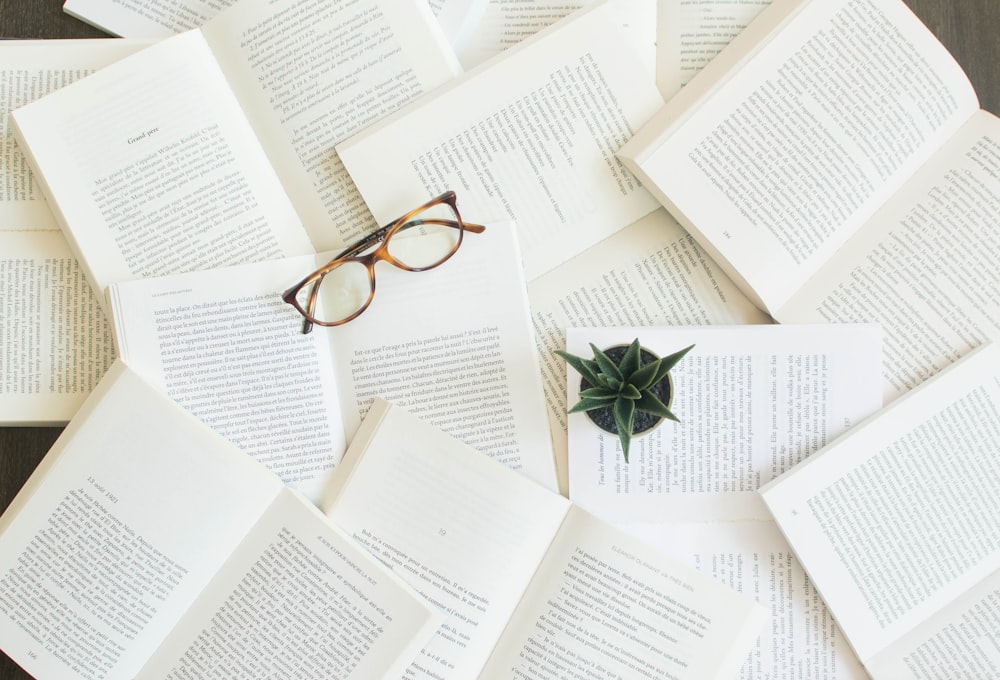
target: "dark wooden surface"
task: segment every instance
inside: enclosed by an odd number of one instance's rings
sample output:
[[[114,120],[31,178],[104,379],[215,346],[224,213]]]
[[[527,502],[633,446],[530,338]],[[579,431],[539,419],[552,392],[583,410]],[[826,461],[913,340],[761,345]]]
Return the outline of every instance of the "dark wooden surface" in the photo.
[[[906,0],[908,4],[947,47],[966,70],[980,97],[982,107],[995,113],[1000,112],[1000,4],[997,0]],[[0,38],[74,38],[107,37],[100,31],[62,13],[62,0],[0,0]],[[61,428],[0,428],[0,509],[5,508],[59,434]],[[29,677],[5,656],[0,655],[0,680],[23,680]]]

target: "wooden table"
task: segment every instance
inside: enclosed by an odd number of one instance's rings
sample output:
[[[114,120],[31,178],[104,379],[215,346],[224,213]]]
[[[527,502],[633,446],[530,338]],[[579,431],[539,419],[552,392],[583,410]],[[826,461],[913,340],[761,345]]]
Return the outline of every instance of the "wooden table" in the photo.
[[[996,0],[905,0],[908,4],[948,48],[965,69],[977,91],[983,108],[1000,114],[1000,2]],[[0,7],[0,38],[73,38],[108,37],[102,32],[61,12],[62,0],[2,0]],[[28,428],[0,428],[0,509],[6,507],[59,434],[62,428]],[[23,680],[29,677],[5,656],[0,655],[0,680]]]

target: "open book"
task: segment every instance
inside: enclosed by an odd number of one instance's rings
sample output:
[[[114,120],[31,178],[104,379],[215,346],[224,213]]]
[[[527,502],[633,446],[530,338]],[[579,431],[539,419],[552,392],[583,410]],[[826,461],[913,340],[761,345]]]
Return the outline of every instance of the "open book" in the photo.
[[[877,680],[897,680],[938,677],[987,678],[1000,675],[1000,629],[995,625],[1000,609],[1000,459],[996,454],[1000,434],[1000,346],[989,343],[973,351],[762,489],[763,499],[870,674]]]
[[[476,452],[399,407],[376,401],[351,445],[322,504],[326,514],[448,615],[446,620],[409,669],[406,677],[459,679],[520,677],[547,680],[582,676],[602,667],[601,677],[649,677],[699,680],[731,678],[748,654],[764,620],[764,609],[708,578],[679,563]]]
[[[302,333],[302,317],[280,298],[286,288],[329,260],[329,256],[310,256],[120,283],[109,289],[120,356],[197,416],[312,498],[316,497],[375,396],[395,400],[474,447],[550,488],[556,488],[554,464],[515,231],[509,223],[490,223],[482,234],[467,234],[459,251],[442,266],[422,273],[404,271],[383,263],[376,267],[377,292],[367,312],[345,325]]]
[[[900,0],[776,0],[621,149],[618,155],[756,302],[781,322],[878,322],[887,329],[883,375],[886,398],[896,396],[989,337],[1000,337],[1000,304],[989,276],[996,243],[994,221],[1000,201],[999,119],[982,110],[967,78],[946,50]]]
[[[759,487],[801,461],[882,406],[879,372],[882,330],[875,325],[769,325],[657,327],[570,328],[567,332],[566,351],[590,360],[590,342],[600,348],[629,343],[638,338],[642,346],[661,357],[695,345],[671,371],[672,403],[668,406],[680,422],[665,420],[655,430],[632,439],[628,463],[623,460],[619,438],[596,427],[584,413],[569,414],[569,497],[576,504],[614,523],[654,522],[671,518],[689,521],[771,519],[757,492]],[[568,404],[579,402],[580,375],[568,367]]]
[[[385,222],[446,189],[456,190],[477,220],[512,219],[518,224],[526,277],[532,279],[653,211],[658,205],[613,155],[620,145],[663,104],[654,80],[625,38],[612,3],[598,2],[574,13],[372,125],[337,146],[337,151],[378,222]]]
[[[240,0],[202,28],[168,38],[13,112],[13,128],[43,187],[51,207],[101,300],[112,282],[340,248],[376,225],[334,152],[334,144],[417,95],[453,76],[460,67],[425,3],[374,0],[304,3],[293,0]]]
[[[88,399],[0,519],[0,639],[4,652],[35,677],[131,679],[204,677],[397,678],[440,623],[440,615],[308,502],[117,361]]]
[[[108,40],[0,40],[0,287],[5,296],[0,322],[4,350],[0,355],[0,425],[65,424],[95,386],[115,357],[109,324],[30,172],[28,165],[8,129],[8,112],[90,73],[147,45],[144,41]]]

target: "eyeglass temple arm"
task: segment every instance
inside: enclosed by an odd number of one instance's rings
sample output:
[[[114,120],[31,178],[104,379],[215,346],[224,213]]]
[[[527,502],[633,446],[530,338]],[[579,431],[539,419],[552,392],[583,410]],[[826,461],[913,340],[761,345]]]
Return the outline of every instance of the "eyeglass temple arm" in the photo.
[[[437,218],[424,219],[416,218],[407,223],[415,226],[421,224],[433,224],[455,228],[462,228],[467,231],[475,233],[483,233],[487,228],[483,225],[461,221],[461,223],[454,220],[449,220]]]

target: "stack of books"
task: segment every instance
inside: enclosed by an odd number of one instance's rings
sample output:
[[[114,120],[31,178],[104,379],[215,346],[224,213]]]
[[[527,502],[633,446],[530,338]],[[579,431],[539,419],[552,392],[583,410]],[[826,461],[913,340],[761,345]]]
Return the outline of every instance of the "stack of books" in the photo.
[[[994,616],[999,562],[1000,423],[1000,304],[992,297],[994,224],[1000,207],[1000,120],[983,110],[959,65],[900,0],[776,0],[769,2],[552,3],[450,2],[247,0],[167,12],[120,0],[66,0],[65,11],[123,38],[89,41],[10,41],[0,47],[11,133],[0,235],[0,279],[6,287],[0,416],[4,425],[69,424],[0,521],[0,648],[35,678],[374,677],[864,678],[991,677],[1000,673]],[[346,324],[307,332],[281,293],[357,240],[444,191],[455,190],[463,218],[482,225],[443,266],[417,273],[378,264],[378,291],[367,312]],[[660,354],[695,345],[672,374],[678,418],[633,442],[631,454],[566,407],[578,398],[579,377],[555,354],[639,339]]]

